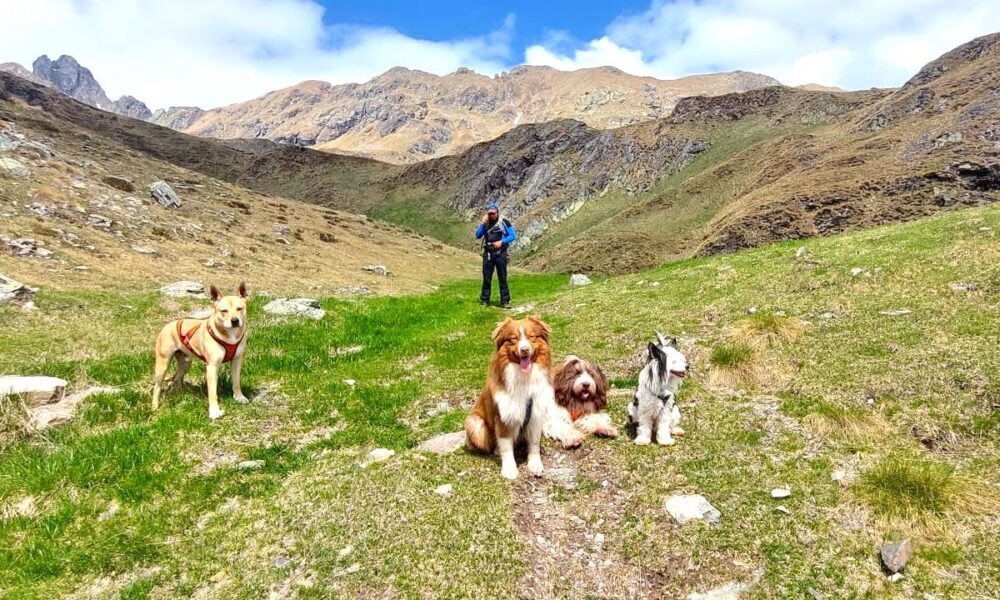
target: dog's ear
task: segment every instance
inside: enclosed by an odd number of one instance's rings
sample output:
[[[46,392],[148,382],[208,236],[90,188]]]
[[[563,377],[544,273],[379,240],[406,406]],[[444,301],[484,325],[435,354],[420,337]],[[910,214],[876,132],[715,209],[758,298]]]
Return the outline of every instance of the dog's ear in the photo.
[[[595,382],[595,391],[594,395],[595,409],[598,411],[603,410],[607,404],[607,397],[609,386],[607,378],[599,366],[594,363],[588,363],[591,369],[591,374]]]
[[[209,292],[209,296],[212,302],[216,303],[223,297],[221,292],[217,286],[213,284],[210,287]]]
[[[647,347],[648,353],[648,360],[655,360],[661,364],[665,364],[667,359],[666,354],[660,346],[654,343],[650,342]]]
[[[501,334],[506,325],[512,322],[512,318],[508,317],[502,321],[497,324],[496,328],[492,332],[491,336],[494,342],[498,342]]]
[[[672,347],[677,348],[677,341],[676,337],[666,338],[661,332],[656,332],[657,338],[661,347]]]
[[[542,321],[540,317],[536,315],[532,315],[526,318],[535,323],[542,329],[544,337],[547,339],[552,330],[550,326],[543,321]]]
[[[247,285],[245,281],[241,281],[238,287],[237,292],[238,296],[244,299],[248,299],[250,295]]]

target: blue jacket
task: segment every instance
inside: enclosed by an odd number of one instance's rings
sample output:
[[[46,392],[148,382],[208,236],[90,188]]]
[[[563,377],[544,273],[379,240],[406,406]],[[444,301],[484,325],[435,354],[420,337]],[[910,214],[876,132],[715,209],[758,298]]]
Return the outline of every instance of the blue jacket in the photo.
[[[516,230],[514,226],[510,221],[503,217],[500,217],[500,223],[505,233],[505,234],[501,240],[504,245],[508,246],[516,240],[517,236]],[[481,223],[477,228],[475,232],[476,239],[481,239],[486,235],[488,228],[486,225]]]

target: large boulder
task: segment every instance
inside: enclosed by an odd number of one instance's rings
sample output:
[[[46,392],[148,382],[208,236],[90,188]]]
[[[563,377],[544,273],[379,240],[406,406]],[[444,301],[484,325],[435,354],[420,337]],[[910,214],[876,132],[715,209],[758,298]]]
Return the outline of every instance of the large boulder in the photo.
[[[586,275],[582,274],[572,274],[570,278],[569,285],[576,286],[582,286],[591,284],[592,280]]]
[[[130,193],[135,191],[135,186],[133,182],[127,178],[113,175],[107,175],[102,178],[102,180],[106,185],[125,192]]]
[[[189,281],[178,281],[173,283],[165,285],[160,289],[161,293],[169,297],[204,297],[205,293],[205,289],[203,284],[199,282]]]
[[[0,275],[0,304],[7,303],[22,303],[30,302],[36,290],[6,276]]]
[[[20,396],[26,405],[30,407],[53,403],[62,399],[67,382],[61,378],[42,376],[0,376],[0,397],[13,396]]]
[[[158,180],[149,186],[150,194],[153,199],[162,206],[169,208],[179,208],[181,205],[181,200],[170,186],[162,180]]]
[[[278,298],[270,302],[264,306],[264,311],[267,313],[280,316],[299,316],[306,317],[318,320],[325,316],[325,311],[321,308],[319,303],[316,299],[304,298],[296,298],[292,299],[282,298]]]
[[[5,157],[0,159],[0,173],[7,173],[14,176],[21,177],[26,177],[30,176],[30,171],[25,165],[14,159]]]

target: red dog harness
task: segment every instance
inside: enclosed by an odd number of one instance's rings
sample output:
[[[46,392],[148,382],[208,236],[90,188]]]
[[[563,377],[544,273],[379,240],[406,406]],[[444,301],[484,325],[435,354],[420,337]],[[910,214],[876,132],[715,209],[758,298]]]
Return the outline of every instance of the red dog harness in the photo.
[[[182,344],[186,347],[189,352],[203,362],[208,362],[205,358],[194,349],[190,342],[192,338],[198,330],[207,321],[200,321],[191,329],[186,333],[182,332],[183,318],[177,321],[177,334]],[[227,363],[232,361],[239,346],[243,340],[243,336],[235,343],[229,343],[219,337],[211,327],[207,326],[208,333],[213,339],[224,348],[226,352],[225,357],[222,362]]]

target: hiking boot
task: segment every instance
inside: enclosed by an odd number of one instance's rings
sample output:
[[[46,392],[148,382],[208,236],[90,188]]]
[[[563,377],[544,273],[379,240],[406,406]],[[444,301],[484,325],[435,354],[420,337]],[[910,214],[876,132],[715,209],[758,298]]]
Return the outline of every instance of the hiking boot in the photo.
[[[489,306],[489,302],[487,302],[481,301],[480,304],[481,307],[487,307]]]
[[[510,309],[513,307],[512,306],[510,302],[506,302],[501,304],[501,308],[506,309]]]

